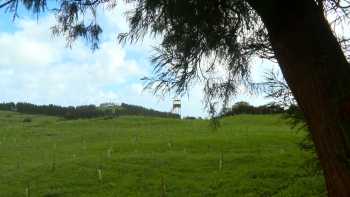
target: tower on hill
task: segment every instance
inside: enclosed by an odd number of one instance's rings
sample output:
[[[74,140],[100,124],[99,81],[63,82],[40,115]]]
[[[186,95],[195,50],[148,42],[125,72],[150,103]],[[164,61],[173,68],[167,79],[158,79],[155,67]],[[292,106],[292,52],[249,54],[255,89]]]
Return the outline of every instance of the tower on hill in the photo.
[[[181,100],[173,100],[173,106],[169,113],[167,113],[167,118],[177,118],[176,115],[178,115],[181,120]]]

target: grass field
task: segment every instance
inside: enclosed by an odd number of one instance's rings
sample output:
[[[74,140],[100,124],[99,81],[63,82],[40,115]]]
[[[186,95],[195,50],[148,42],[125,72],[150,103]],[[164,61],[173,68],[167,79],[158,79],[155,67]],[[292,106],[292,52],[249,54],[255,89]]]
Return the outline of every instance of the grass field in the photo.
[[[120,110],[124,110],[125,109],[121,106],[111,106],[107,107],[96,107],[96,109],[101,110],[103,111],[107,109],[111,109],[113,113],[114,113],[116,109]]]
[[[32,120],[32,122],[28,125],[26,126],[31,126],[44,124],[49,122],[51,123],[63,118],[61,118],[54,116],[50,116],[31,114],[25,114],[17,112],[11,111],[4,111],[0,110],[0,122],[1,126],[0,129],[4,129],[4,124],[11,125],[15,124],[16,125],[20,124],[22,127],[22,125],[24,118],[31,118]]]
[[[300,166],[305,159],[312,157],[310,153],[300,151],[295,143],[300,142],[305,133],[291,131],[285,120],[281,119],[279,115],[241,115],[221,119],[222,128],[216,133],[207,128],[208,122],[204,120],[182,120],[129,116],[118,117],[114,119],[95,119],[55,122],[60,118],[45,116],[32,116],[33,123],[22,123],[20,117],[30,117],[28,115],[5,111],[0,111],[0,196],[24,196],[29,182],[31,196],[61,197],[80,196],[148,196],[152,197],[161,196],[165,187],[165,196],[281,196],[326,196],[327,194],[323,176],[313,174]],[[100,164],[102,164],[103,181],[99,179]],[[220,162],[223,155],[223,166],[220,170]],[[114,151],[108,156],[110,145]],[[21,163],[18,170],[18,155]],[[52,165],[55,156],[54,171]]]

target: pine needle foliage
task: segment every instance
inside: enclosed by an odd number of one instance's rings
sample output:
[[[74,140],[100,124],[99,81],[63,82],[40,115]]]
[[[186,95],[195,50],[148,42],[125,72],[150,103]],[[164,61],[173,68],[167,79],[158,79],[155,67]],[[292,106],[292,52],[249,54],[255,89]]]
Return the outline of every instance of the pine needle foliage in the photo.
[[[305,160],[301,167],[310,168],[315,172],[320,172],[322,169],[319,158],[316,154],[315,147],[309,128],[305,119],[288,85],[285,80],[280,74],[279,70],[275,71],[273,67],[272,69],[266,69],[264,76],[264,82],[258,83],[258,85],[262,91],[266,94],[265,98],[271,98],[275,100],[277,104],[286,108],[287,108],[283,114],[282,119],[288,120],[287,122],[291,127],[291,129],[297,129],[296,132],[304,131],[308,134],[300,141],[302,142],[297,143],[301,150],[306,151],[311,153],[316,156]]]
[[[143,41],[145,35],[154,38],[161,37],[162,41],[157,45],[153,47],[153,54],[150,59],[154,67],[154,77],[143,77],[146,90],[158,95],[160,99],[164,99],[166,95],[174,94],[174,97],[189,95],[189,92],[194,85],[199,83],[204,86],[203,90],[204,94],[203,102],[206,110],[210,111],[210,105],[218,101],[223,104],[224,109],[232,99],[241,94],[255,95],[261,93],[251,77],[251,61],[255,56],[276,62],[269,38],[267,30],[256,11],[250,7],[249,0],[169,0],[165,1],[157,0],[124,0],[123,2],[133,7],[124,13],[129,26],[129,31],[118,35],[119,43],[123,46],[128,43],[133,44]],[[103,31],[98,22],[98,12],[103,11],[110,11],[116,8],[118,0],[55,0],[58,6],[52,9],[57,19],[56,25],[51,28],[52,36],[65,36],[67,47],[71,47],[78,38],[82,38],[93,50],[98,49],[100,42],[99,38]],[[316,0],[320,10],[327,16],[332,14],[336,17],[328,22],[333,27],[344,27],[349,20],[350,10],[350,1],[332,0]],[[0,8],[5,7],[5,11],[14,12],[13,21],[18,15],[17,10],[20,3],[24,5],[26,9],[37,15],[47,10],[47,0],[9,0],[0,5]],[[349,38],[339,32],[335,32],[339,43],[349,58]]]

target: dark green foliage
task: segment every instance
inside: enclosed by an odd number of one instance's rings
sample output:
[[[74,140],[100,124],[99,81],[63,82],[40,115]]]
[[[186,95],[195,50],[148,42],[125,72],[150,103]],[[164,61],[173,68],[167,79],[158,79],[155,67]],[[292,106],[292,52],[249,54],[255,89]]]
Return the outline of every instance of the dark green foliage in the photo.
[[[272,69],[265,69],[263,77],[264,78],[263,82],[257,84],[260,90],[266,94],[265,98],[271,98],[275,100],[276,104],[276,105],[288,108],[293,105],[297,104],[289,87],[287,83],[283,77],[278,69],[276,71],[273,67]]]
[[[296,127],[300,124],[301,124],[301,128],[300,126],[297,131],[304,130],[308,130],[306,122],[298,105],[292,104],[285,112],[282,116],[282,118],[290,120],[288,122],[291,126],[292,129]]]
[[[85,105],[74,107],[75,106],[64,107],[56,105],[51,104],[47,105],[37,105],[29,103],[19,102],[15,105],[17,107],[17,111],[22,113],[35,114],[44,114],[52,116],[57,116],[64,117],[68,112],[76,115],[76,118],[89,118],[96,117],[100,114],[106,115],[103,111],[98,110],[97,111],[95,105]],[[112,114],[111,111],[108,115]]]
[[[33,120],[30,118],[24,118],[23,122],[27,122],[29,123]]]
[[[287,123],[291,125],[291,129],[298,128],[296,132],[302,131],[306,131],[307,133],[301,142],[297,143],[301,150],[310,152],[311,153],[315,156],[306,160],[305,161],[301,166],[303,167],[307,167],[311,168],[314,172],[320,172],[322,169],[322,167],[319,159],[315,153],[315,146],[310,132],[305,119],[302,114],[301,110],[298,106],[293,104],[285,112],[282,116],[282,118],[288,120],[288,122]]]
[[[103,107],[114,106],[118,106],[118,104],[117,103],[109,102],[105,102],[103,103],[102,103],[98,106]]]
[[[76,116],[74,114],[68,113],[64,116],[66,118],[64,119],[71,120],[76,120]]]
[[[64,107],[56,105],[51,104],[47,105],[37,105],[29,103],[19,102],[17,104],[11,103],[1,104],[0,105],[3,109],[1,110],[9,110],[17,108],[17,112],[32,114],[44,114],[46,115],[64,117],[68,113],[74,114],[78,118],[89,118],[107,116],[117,116],[124,115],[127,113],[149,115],[147,116],[166,117],[167,112],[161,112],[156,110],[150,109],[140,106],[123,103],[121,105],[121,109],[116,109],[114,113],[111,109],[107,108],[103,110],[101,109],[97,109],[95,105],[85,105],[74,107],[75,106]],[[174,114],[173,117],[179,117],[179,114]]]
[[[218,130],[221,126],[221,124],[218,117],[213,117],[215,118],[211,118],[211,120],[208,126],[213,132]]]
[[[246,102],[240,101],[242,102],[236,102],[229,111],[225,113],[220,113],[222,114],[221,117],[236,115],[241,114],[279,114],[284,112],[284,108],[277,104],[273,102],[265,105],[263,105],[256,107],[251,105],[247,102]]]
[[[54,13],[57,20],[57,24],[55,26],[51,27],[51,31],[54,36],[66,36],[67,46],[71,47],[78,38],[81,37],[85,40],[87,45],[90,45],[92,50],[95,50],[99,48],[99,37],[103,32],[101,28],[97,23],[96,19],[97,15],[98,1],[92,2],[88,0],[82,1],[74,1],[60,0],[60,7],[52,9]],[[91,17],[87,17],[86,12],[90,9]]]
[[[188,116],[183,118],[184,119],[191,120],[195,120],[197,118]]]
[[[268,43],[262,38],[265,34],[263,25],[259,24],[259,18],[249,7],[246,1],[215,1],[209,0],[192,1],[183,0],[179,1],[147,1],[137,2],[136,8],[126,13],[130,28],[130,32],[119,35],[119,41],[124,44],[129,40],[131,44],[143,38],[144,34],[149,33],[153,36],[162,35],[163,39],[160,45],[154,47],[154,54],[151,59],[154,69],[155,76],[150,78],[145,77],[146,88],[153,93],[159,93],[163,98],[168,93],[173,92],[178,95],[185,96],[193,86],[200,81],[205,85],[204,89],[205,95],[204,101],[206,108],[210,109],[210,103],[217,99],[224,101],[224,107],[230,99],[242,91],[237,86],[242,85],[247,92],[253,93],[254,88],[250,74],[250,66],[249,62],[258,48],[266,46],[261,43]],[[225,67],[226,74],[222,76],[214,76],[219,66]]]
[[[209,110],[210,118],[210,122],[208,126],[212,131],[213,132],[218,131],[218,130],[221,126],[221,124],[219,120],[220,120],[219,116],[217,114],[217,105],[218,103],[216,102],[214,103],[210,103],[210,112]]]
[[[274,71],[274,69],[269,70],[265,70],[264,80],[265,81],[259,84],[260,88],[267,94],[266,98],[271,98],[275,100],[280,106],[288,107],[282,115],[282,119],[288,120],[287,124],[291,125],[291,129],[297,128],[297,132],[302,131],[306,131],[307,135],[303,139],[301,142],[297,143],[301,150],[307,151],[313,153],[315,157],[306,160],[302,166],[303,167],[311,167],[316,173],[322,169],[320,162],[318,158],[315,154],[315,146],[309,130],[305,119],[299,107],[296,102],[288,85],[284,79],[280,75],[279,71]]]
[[[8,103],[2,102],[4,103],[0,103],[0,110],[12,110],[16,108],[16,104],[14,102],[10,102]]]
[[[118,116],[120,116],[129,113],[133,114],[146,115],[154,117],[166,117],[166,116],[168,112],[162,112],[155,110],[146,108],[141,106],[129,104],[123,103],[121,103],[121,108],[122,106],[123,110],[116,109],[115,111],[115,115]],[[175,118],[180,116],[177,114],[173,114],[172,116],[176,117]]]
[[[16,17],[19,17],[17,12],[18,6],[22,2],[24,6],[28,11],[32,11],[34,15],[35,14],[36,14],[38,19],[38,15],[42,12],[44,12],[47,7],[47,1],[45,0],[21,0],[23,1],[17,0],[8,0],[8,1],[2,4],[0,4],[0,8],[3,8],[4,6],[8,6],[5,8],[5,12],[13,12],[13,19],[11,20],[15,20]]]

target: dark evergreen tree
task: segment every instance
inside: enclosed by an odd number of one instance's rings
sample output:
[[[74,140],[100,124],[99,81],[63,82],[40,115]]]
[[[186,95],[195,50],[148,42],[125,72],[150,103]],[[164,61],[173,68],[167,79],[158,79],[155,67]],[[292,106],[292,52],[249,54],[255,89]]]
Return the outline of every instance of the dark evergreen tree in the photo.
[[[12,110],[16,109],[16,104],[12,102],[7,103],[3,102],[4,103],[0,103],[0,110]]]
[[[221,115],[221,117],[237,115],[242,114],[279,114],[284,113],[284,108],[278,104],[273,102],[265,105],[263,105],[256,107],[249,104],[248,102],[240,101],[241,102],[236,102],[229,111]]]
[[[161,117],[165,118],[166,117],[168,112],[162,112],[155,110],[146,108],[141,106],[128,104],[124,103],[121,103],[121,108],[122,106],[123,110],[116,109],[115,111],[115,115],[118,116],[127,114],[144,115],[155,117]],[[175,114],[173,114],[175,118],[180,118],[179,115]]]

